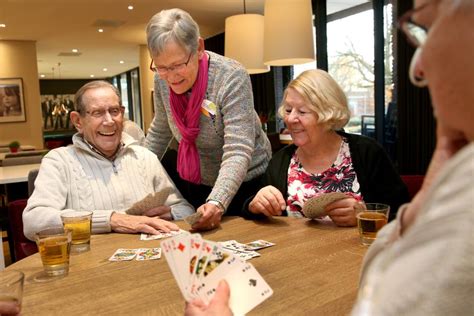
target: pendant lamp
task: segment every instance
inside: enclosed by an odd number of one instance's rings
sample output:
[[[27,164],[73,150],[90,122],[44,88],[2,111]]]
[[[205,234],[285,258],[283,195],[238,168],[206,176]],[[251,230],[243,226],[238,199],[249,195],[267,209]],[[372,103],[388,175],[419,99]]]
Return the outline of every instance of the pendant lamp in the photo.
[[[306,63],[310,62],[315,60],[313,26],[311,0],[265,0],[264,13],[265,17],[264,58],[264,64],[274,66],[283,66]]]
[[[246,14],[245,4],[245,0],[244,1],[244,14],[228,17],[225,21],[225,56],[237,60],[245,67],[249,74],[255,74],[264,73],[270,71],[270,67],[263,63],[264,35],[264,16],[257,14]]]

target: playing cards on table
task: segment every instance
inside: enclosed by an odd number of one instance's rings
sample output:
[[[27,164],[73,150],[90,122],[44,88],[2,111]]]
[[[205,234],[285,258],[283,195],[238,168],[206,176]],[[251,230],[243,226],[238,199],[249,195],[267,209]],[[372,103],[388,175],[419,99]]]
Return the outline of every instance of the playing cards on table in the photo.
[[[188,302],[199,297],[204,303],[208,304],[214,295],[216,288],[221,280],[226,280],[230,288],[230,307],[234,315],[242,315],[247,313],[273,294],[272,290],[252,264],[246,262],[235,255],[233,251],[252,251],[273,245],[272,243],[260,240],[252,242],[254,247],[246,248],[246,244],[240,244],[235,241],[223,242],[231,248],[233,244],[234,249],[226,249],[223,244],[202,239],[201,235],[184,233],[161,241],[161,247],[170,269],[184,297]]]

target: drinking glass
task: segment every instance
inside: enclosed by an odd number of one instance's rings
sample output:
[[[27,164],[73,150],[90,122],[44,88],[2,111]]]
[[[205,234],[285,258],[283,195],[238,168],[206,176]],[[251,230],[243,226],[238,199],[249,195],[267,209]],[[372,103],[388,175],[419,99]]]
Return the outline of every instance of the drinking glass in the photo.
[[[91,225],[92,215],[92,211],[65,211],[61,213],[61,217],[64,227],[68,229],[72,230],[72,239],[71,252],[82,252],[90,250]]]
[[[61,276],[67,276],[69,269],[70,250],[72,238],[72,230],[59,226],[45,229],[37,233],[35,236],[36,241],[43,265],[45,273],[50,277]]]
[[[0,310],[4,310],[6,315],[11,312],[6,311],[13,309],[17,306],[21,308],[22,298],[23,293],[24,273],[16,270],[5,270],[0,272]]]
[[[385,204],[379,203],[361,203],[356,209],[356,213],[357,221],[361,243],[364,245],[370,245],[376,238],[378,232],[388,221],[390,206]]]

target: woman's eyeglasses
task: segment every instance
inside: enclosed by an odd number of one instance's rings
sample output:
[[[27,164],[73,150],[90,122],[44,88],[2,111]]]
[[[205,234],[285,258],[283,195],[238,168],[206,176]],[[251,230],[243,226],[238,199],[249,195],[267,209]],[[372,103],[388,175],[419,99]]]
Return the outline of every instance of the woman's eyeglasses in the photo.
[[[154,66],[153,59],[151,62],[150,66],[150,70],[161,75],[165,75],[169,73],[167,72],[180,72],[184,70],[186,68],[190,61],[190,57],[194,54],[191,52],[186,62],[173,65],[172,67],[158,66],[159,67]]]

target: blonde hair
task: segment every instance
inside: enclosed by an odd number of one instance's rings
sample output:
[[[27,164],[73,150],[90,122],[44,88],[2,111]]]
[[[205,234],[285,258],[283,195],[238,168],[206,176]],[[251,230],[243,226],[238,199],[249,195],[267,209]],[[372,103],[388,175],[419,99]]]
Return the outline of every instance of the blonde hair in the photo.
[[[318,124],[324,124],[329,130],[338,130],[345,126],[349,120],[351,115],[347,102],[347,98],[338,83],[325,71],[318,69],[311,69],[303,72],[296,78],[290,82],[284,92],[283,101],[278,111],[282,118],[285,114],[284,107],[288,89],[292,88],[299,93],[302,97],[308,101],[310,110],[316,114],[318,118]]]

